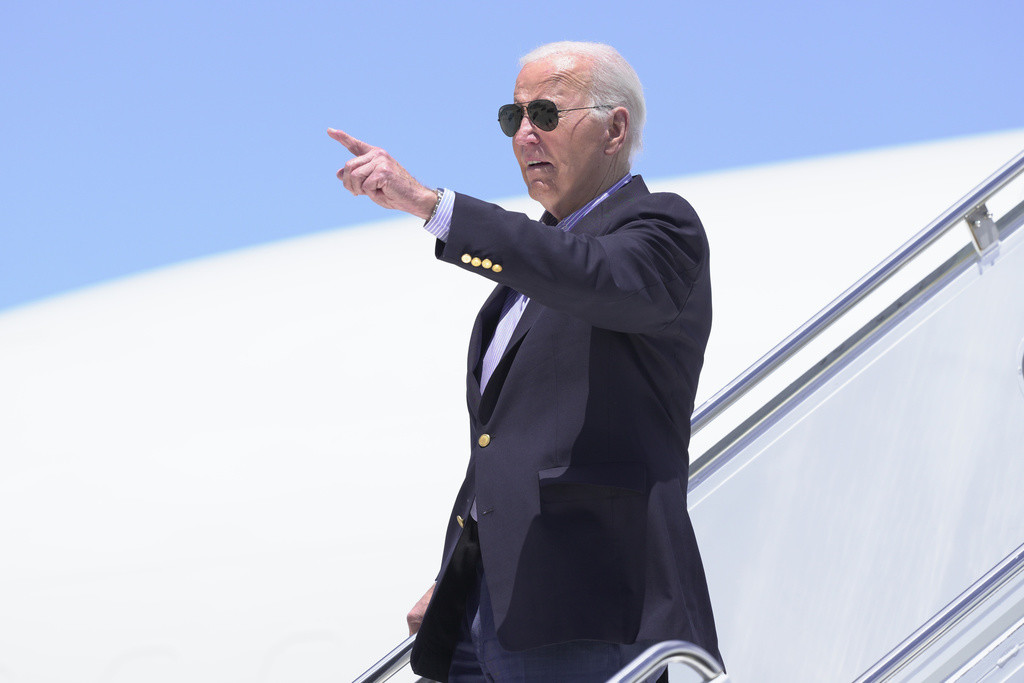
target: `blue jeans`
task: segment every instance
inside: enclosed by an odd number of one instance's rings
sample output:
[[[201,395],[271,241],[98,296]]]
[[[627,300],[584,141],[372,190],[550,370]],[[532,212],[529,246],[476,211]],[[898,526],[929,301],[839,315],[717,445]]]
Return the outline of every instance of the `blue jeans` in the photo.
[[[466,613],[449,672],[449,683],[501,683],[522,681],[532,683],[602,683],[620,670],[655,642],[649,641],[626,645],[596,641],[574,641],[516,652],[506,650],[498,643],[489,593],[481,569],[478,574],[477,589],[471,591],[467,601]],[[652,682],[658,678],[657,674],[648,679]]]

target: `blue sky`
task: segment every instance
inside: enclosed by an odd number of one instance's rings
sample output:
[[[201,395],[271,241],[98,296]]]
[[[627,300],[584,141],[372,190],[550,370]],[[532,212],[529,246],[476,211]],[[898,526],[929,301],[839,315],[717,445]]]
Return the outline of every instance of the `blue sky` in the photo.
[[[1024,5],[1020,0],[807,2],[746,1],[633,3],[583,2],[488,3],[338,2],[65,2],[13,0],[0,13],[0,309],[181,260],[392,215],[365,199],[348,196],[333,175],[349,155],[324,133],[335,126],[391,151],[419,180],[487,198],[524,193],[508,140],[497,130],[496,108],[510,99],[519,56],[539,44],[564,38],[612,43],[634,65],[645,85],[649,111],[645,150],[634,170],[654,178],[1022,127],[1024,123],[1019,48]]]

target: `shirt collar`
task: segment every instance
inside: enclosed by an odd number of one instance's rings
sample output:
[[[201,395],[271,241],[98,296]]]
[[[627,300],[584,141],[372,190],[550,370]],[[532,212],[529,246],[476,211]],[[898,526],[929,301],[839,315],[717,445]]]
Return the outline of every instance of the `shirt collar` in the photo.
[[[565,232],[569,232],[573,227],[593,209],[599,204],[615,192],[631,181],[632,175],[628,172],[604,192],[564,219],[557,222],[551,222],[550,224],[554,225]]]

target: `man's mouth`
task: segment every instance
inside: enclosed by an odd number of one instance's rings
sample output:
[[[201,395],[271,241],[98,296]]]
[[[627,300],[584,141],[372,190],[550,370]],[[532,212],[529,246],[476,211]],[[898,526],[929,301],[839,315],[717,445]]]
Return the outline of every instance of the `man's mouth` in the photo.
[[[537,160],[538,161],[528,161],[527,164],[528,168],[536,168],[546,166],[552,166],[549,162]]]

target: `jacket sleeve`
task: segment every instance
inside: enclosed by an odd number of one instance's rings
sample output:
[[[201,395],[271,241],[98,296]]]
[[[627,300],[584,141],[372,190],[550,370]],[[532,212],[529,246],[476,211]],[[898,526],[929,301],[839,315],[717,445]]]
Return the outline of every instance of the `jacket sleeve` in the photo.
[[[668,194],[646,194],[608,212],[602,203],[576,227],[598,225],[598,236],[589,230],[567,233],[519,214],[459,193],[456,197],[448,241],[437,243],[436,257],[508,286],[549,307],[583,319],[595,326],[623,332],[660,333],[681,315],[696,281],[706,276],[708,252],[704,230],[695,212],[680,196]]]

